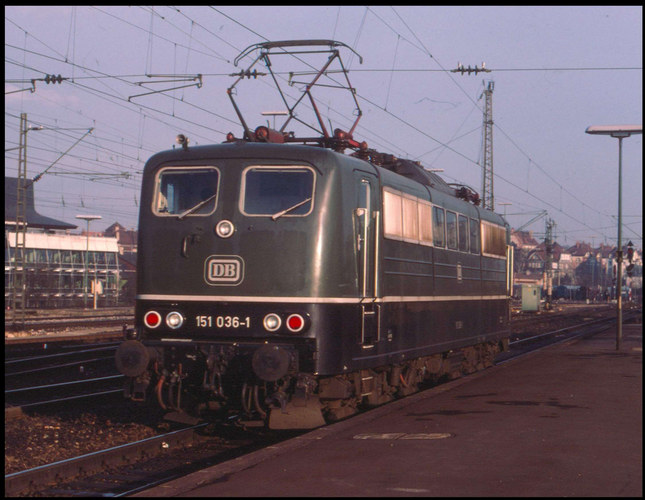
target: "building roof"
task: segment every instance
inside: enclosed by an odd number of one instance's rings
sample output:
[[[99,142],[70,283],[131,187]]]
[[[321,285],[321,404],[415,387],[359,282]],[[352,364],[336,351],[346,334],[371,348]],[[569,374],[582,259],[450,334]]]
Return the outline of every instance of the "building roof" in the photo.
[[[126,229],[123,226],[117,222],[115,222],[103,231],[107,234],[114,234],[118,231],[122,231]]]
[[[115,236],[121,246],[136,247],[138,242],[138,234],[137,230],[127,230],[121,225],[117,222],[108,227],[103,233],[107,236]]]
[[[559,261],[562,253],[567,253],[569,252],[556,242],[552,243],[552,257],[554,262]],[[544,241],[539,244],[531,254],[529,254],[529,258],[533,255],[539,255],[540,258],[545,261],[546,259],[546,245]]]
[[[532,247],[536,247],[539,243],[532,237],[532,232],[528,231],[521,231],[511,230],[511,241],[516,244],[517,248]]]
[[[572,256],[577,257],[584,257],[589,253],[593,252],[591,245],[587,243],[583,242],[576,242],[575,246],[572,246],[567,250]]]
[[[26,218],[27,226],[32,228],[55,229],[76,229],[78,226],[44,216],[36,212],[34,200],[34,184],[32,183],[26,189]],[[5,177],[5,225],[15,225],[17,215],[17,198],[18,178],[10,177]]]
[[[614,254],[615,254],[616,250],[616,246],[606,245],[602,244],[594,251],[599,254],[600,254],[601,258],[608,258]]]

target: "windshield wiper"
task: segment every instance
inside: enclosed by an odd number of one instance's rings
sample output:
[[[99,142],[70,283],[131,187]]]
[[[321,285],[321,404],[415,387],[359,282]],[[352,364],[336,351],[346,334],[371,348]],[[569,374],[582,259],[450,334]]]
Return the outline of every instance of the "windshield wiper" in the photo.
[[[201,201],[194,206],[185,211],[178,216],[178,220],[182,220],[182,219],[198,210],[216,197],[217,193],[213,194],[213,195],[202,201]]]
[[[299,207],[312,200],[312,196],[294,205],[271,216],[271,219],[275,221],[276,220],[280,217],[293,210]]]

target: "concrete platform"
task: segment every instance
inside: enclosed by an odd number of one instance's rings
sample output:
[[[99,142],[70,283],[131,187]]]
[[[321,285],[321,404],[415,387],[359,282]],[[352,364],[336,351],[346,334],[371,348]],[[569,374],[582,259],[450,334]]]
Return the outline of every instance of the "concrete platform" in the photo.
[[[552,346],[531,355],[452,382],[365,413],[357,417],[313,431],[295,439],[195,473],[141,493],[135,496],[478,496],[642,496],[642,325],[624,325],[621,352],[615,350],[615,330],[609,330],[593,337]]]

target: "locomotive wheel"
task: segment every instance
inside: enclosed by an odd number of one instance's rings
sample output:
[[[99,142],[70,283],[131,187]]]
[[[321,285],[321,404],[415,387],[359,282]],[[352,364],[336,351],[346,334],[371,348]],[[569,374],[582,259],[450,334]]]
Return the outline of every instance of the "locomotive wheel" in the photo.
[[[128,377],[136,377],[144,373],[150,360],[150,356],[148,350],[141,342],[134,340],[127,340],[118,346],[115,356],[115,361],[118,371]]]

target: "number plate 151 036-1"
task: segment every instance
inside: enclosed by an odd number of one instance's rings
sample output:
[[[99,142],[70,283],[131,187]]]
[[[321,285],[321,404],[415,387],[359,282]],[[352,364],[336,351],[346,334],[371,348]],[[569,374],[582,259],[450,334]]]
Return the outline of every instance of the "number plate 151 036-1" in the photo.
[[[231,329],[245,328],[247,329],[251,327],[250,317],[230,316],[226,315],[226,316],[199,315],[195,317],[196,325],[199,328],[227,328]]]

